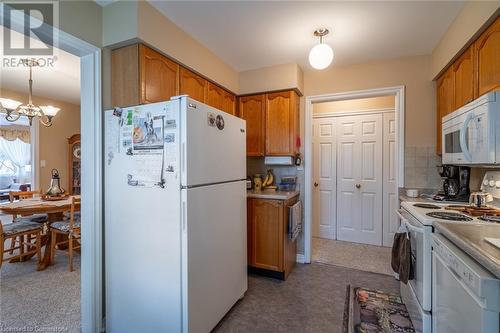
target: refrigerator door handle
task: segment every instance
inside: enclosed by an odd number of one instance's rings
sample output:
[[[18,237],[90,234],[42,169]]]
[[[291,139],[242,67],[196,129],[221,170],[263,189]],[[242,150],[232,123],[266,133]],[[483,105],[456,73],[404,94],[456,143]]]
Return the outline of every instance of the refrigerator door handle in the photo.
[[[185,143],[182,143],[181,150],[181,169],[184,174],[186,170],[185,169],[185,164],[186,166],[185,159]]]
[[[182,203],[182,231],[185,232],[186,230],[186,203],[184,200]]]

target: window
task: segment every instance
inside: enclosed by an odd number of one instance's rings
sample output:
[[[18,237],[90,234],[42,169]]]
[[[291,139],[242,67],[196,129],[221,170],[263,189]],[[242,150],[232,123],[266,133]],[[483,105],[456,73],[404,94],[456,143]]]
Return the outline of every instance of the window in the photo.
[[[13,123],[9,122],[5,120],[5,114],[0,115],[0,189],[8,188],[12,183],[25,184],[30,184],[32,177],[32,165],[30,137],[30,128],[27,118],[22,118]]]

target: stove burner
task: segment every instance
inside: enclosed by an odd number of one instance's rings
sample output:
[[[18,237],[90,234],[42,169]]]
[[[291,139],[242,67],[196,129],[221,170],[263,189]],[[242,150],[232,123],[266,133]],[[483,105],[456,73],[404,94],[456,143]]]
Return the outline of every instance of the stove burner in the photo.
[[[484,215],[478,218],[479,219],[483,221],[489,222],[500,223],[500,216],[498,215]]]
[[[445,220],[458,221],[472,221],[472,218],[462,214],[451,212],[430,212],[426,214],[428,216]]]
[[[441,209],[441,207],[433,204],[419,203],[417,203],[412,206],[416,207],[430,209]]]

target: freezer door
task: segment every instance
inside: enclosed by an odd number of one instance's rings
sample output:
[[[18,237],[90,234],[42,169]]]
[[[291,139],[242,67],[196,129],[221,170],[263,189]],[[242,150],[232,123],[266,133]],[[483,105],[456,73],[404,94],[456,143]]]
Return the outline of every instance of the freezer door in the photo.
[[[183,214],[183,298],[188,300],[184,305],[183,332],[210,332],[245,292],[247,288],[247,257],[246,250],[247,246],[246,225],[246,181],[234,182],[182,190]]]
[[[227,181],[246,179],[246,121],[186,97],[182,97],[181,102],[181,169],[182,177],[181,181],[183,186],[190,186],[217,183]]]
[[[166,184],[166,188],[149,188],[127,185],[127,175],[134,167],[133,157],[116,151],[111,158],[105,157],[104,179],[105,237],[104,241],[105,263],[105,281],[106,331],[111,333],[160,332],[181,332],[181,237],[180,214],[180,181],[172,180]],[[117,140],[111,133],[117,132],[110,125],[120,120],[109,111],[105,115],[105,143],[106,150],[116,145],[109,140]],[[148,108],[155,107],[149,104]]]

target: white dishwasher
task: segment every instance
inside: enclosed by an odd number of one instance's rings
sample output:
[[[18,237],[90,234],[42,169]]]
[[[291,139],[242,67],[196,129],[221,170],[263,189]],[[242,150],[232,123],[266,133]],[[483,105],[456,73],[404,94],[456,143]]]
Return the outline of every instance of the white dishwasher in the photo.
[[[432,276],[432,333],[462,333],[466,332],[483,333],[499,332],[500,294],[500,281],[482,267],[465,253],[440,234],[433,234],[433,244],[432,261],[433,265]]]

